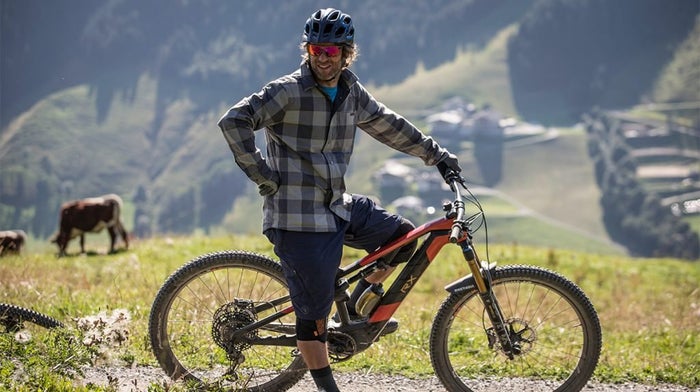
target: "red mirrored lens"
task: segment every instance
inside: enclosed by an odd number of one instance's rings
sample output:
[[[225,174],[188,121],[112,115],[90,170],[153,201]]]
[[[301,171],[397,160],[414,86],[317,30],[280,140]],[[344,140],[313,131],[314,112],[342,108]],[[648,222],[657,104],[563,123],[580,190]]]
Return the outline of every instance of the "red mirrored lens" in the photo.
[[[338,56],[342,52],[342,48],[339,46],[322,46],[310,44],[309,43],[308,48],[309,53],[313,56],[319,56],[324,53],[329,57],[333,57]]]

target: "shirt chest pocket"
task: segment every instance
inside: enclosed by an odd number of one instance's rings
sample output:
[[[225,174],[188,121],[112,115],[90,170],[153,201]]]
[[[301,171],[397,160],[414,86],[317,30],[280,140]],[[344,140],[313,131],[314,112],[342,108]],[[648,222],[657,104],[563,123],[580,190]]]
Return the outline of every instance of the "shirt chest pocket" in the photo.
[[[328,133],[329,137],[326,146],[336,151],[351,151],[354,141],[356,128],[355,117],[355,112],[349,113],[338,113],[334,116]]]

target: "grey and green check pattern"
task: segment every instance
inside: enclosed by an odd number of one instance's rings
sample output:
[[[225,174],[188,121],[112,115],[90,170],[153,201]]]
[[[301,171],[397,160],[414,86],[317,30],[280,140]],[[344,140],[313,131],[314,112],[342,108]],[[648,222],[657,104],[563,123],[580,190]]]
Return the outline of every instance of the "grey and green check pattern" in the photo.
[[[233,153],[236,162],[249,178],[257,184],[269,179],[279,184],[278,192],[264,199],[263,229],[272,228],[296,231],[326,232],[336,230],[334,214],[349,221],[352,198],[346,192],[344,178],[353,150],[356,129],[359,128],[379,141],[399,151],[422,158],[426,165],[435,165],[449,153],[406,120],[374,99],[352,72],[346,69],[342,73],[337,96],[334,103],[318,88],[307,64],[302,64],[299,70],[269,83],[259,92],[243,99],[228,110],[218,123]],[[255,144],[254,130],[265,130],[267,153],[265,157]]]

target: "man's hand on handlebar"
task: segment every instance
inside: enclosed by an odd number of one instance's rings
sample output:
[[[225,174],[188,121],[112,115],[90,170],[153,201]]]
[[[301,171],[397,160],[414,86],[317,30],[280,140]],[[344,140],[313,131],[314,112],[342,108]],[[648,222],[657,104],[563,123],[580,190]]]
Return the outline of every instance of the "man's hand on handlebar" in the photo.
[[[446,182],[448,182],[450,177],[455,175],[459,176],[459,174],[462,170],[458,162],[457,156],[449,152],[446,157],[436,165],[441,175]],[[461,177],[458,178],[463,181]]]

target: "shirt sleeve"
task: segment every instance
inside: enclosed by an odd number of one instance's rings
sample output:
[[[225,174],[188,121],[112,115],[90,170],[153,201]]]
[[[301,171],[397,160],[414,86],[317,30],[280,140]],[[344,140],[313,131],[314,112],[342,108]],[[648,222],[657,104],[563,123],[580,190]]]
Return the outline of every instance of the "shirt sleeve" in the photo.
[[[253,182],[260,184],[267,180],[278,182],[277,176],[269,166],[260,150],[255,143],[255,131],[274,124],[275,120],[284,108],[278,103],[284,100],[284,89],[270,84],[257,93],[241,100],[232,107],[223,115],[218,124],[233,154],[236,163]]]
[[[426,165],[435,165],[446,157],[449,153],[446,149],[442,148],[433,138],[424,134],[405,118],[391,110],[374,98],[360,83],[356,83],[359,105],[357,115],[358,127],[380,142],[397,150],[422,159]]]

